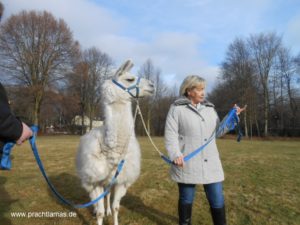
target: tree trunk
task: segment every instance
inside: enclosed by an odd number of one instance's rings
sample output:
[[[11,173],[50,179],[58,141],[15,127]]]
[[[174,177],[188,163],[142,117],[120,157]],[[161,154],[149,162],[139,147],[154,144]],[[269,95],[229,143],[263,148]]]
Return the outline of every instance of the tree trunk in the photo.
[[[248,139],[249,138],[248,131],[247,116],[247,112],[245,109],[244,114],[244,119],[245,131],[245,135]]]
[[[39,104],[36,100],[35,102],[34,110],[33,114],[34,114],[33,120],[33,124],[37,126],[39,125],[39,113],[40,109]]]
[[[253,132],[252,118],[250,117],[249,121],[250,120],[249,124],[250,122],[250,140],[252,140]]]
[[[256,111],[254,115],[255,117],[255,122],[257,131],[257,135],[260,137],[261,136],[260,131],[260,130],[257,118]]]
[[[283,111],[284,104],[283,95],[283,79],[281,75],[280,84],[280,97],[281,101],[280,112],[280,131],[283,132],[284,126]]]
[[[84,117],[85,117],[83,109],[82,108],[81,119],[82,119],[81,123],[82,121],[81,126],[81,134],[82,136],[85,132],[85,128],[84,130],[85,126],[84,121]]]
[[[37,126],[39,125],[40,110],[43,97],[43,93],[37,93],[34,100],[34,105],[33,120],[33,124]]]
[[[297,105],[294,98],[293,99],[291,88],[290,82],[287,82],[288,95],[289,99],[289,103],[292,114],[292,125],[294,129],[296,128],[296,124],[297,110]]]
[[[269,100],[268,89],[266,86],[264,89],[264,135],[265,137],[268,136],[268,123],[269,107]]]
[[[90,114],[89,115],[90,120],[89,127],[91,131],[93,127],[94,110],[92,106],[91,106]]]

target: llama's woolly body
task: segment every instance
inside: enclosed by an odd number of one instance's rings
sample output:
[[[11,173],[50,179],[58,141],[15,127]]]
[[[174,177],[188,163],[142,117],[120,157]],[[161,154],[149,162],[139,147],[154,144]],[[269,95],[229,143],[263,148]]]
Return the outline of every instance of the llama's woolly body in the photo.
[[[103,126],[93,129],[88,133],[81,137],[77,159],[77,170],[79,175],[82,179],[82,182],[86,185],[98,183],[105,185],[109,182],[114,174],[117,165],[123,157],[126,162],[117,180],[117,184],[123,184],[128,187],[138,178],[140,170],[140,156],[141,158],[140,148],[135,136],[133,127],[130,128],[128,125],[132,126],[133,122],[131,109],[131,105],[124,105],[126,106],[119,105],[117,110],[112,108],[110,114],[105,117],[113,120],[115,124],[114,131],[108,131],[106,127],[107,122],[106,119]],[[105,139],[105,131],[108,137],[109,138]],[[114,116],[112,112],[118,112]],[[130,113],[127,108],[130,108]]]

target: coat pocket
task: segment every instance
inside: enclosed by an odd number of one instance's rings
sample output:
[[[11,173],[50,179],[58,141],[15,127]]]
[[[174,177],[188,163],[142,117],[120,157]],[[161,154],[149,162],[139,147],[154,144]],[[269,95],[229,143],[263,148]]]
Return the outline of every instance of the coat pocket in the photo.
[[[179,147],[180,150],[182,154],[183,153],[185,152],[185,141],[184,136],[180,135],[179,135],[178,139]]]
[[[214,176],[215,176],[219,174],[223,173],[223,170],[221,162],[219,158],[215,157],[208,159],[208,165],[207,169],[209,170],[213,177]]]

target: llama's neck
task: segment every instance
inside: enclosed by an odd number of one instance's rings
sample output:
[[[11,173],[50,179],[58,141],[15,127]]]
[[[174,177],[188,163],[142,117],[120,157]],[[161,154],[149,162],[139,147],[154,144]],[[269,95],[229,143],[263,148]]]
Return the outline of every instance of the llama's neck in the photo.
[[[125,102],[127,103],[113,104],[111,105],[112,111],[111,110],[112,115],[112,119],[114,119],[116,123],[116,127],[119,137],[119,135],[124,136],[124,134],[132,134],[133,131],[134,133],[134,124],[132,112],[132,106],[131,102]]]
[[[134,129],[134,124],[132,112],[132,106],[131,102],[124,102],[120,103],[116,103],[108,105],[106,105],[105,110],[105,121],[104,121],[106,128],[106,134],[105,134],[112,143],[111,146],[115,147],[119,147],[124,146],[127,144],[125,143],[129,141],[129,138],[135,136]]]

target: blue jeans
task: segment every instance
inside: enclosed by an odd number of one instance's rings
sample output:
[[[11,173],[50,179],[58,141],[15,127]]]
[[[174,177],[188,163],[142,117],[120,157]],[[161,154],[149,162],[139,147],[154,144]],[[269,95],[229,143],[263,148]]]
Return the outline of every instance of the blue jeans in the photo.
[[[206,197],[209,203],[211,208],[222,208],[224,205],[223,187],[222,182],[217,183],[206,184],[204,186],[203,184],[206,195]],[[179,191],[179,199],[180,203],[185,204],[191,204],[193,203],[196,186],[195,184],[188,184],[178,183]]]

